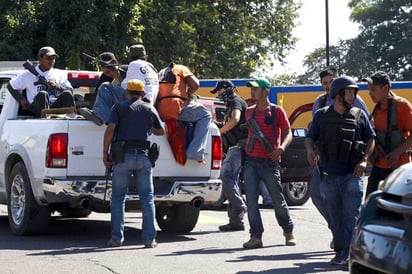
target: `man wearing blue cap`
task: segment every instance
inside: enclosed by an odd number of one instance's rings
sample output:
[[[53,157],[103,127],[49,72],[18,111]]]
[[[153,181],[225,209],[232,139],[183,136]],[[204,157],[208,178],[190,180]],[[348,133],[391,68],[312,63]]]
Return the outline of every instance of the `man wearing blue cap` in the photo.
[[[296,240],[293,233],[294,226],[289,211],[288,206],[282,193],[281,179],[279,162],[283,153],[292,140],[292,135],[289,122],[282,107],[270,103],[268,97],[271,85],[269,81],[265,79],[258,79],[247,82],[247,87],[251,87],[251,97],[256,103],[256,105],[249,107],[246,112],[246,122],[248,126],[248,135],[245,150],[246,157],[244,165],[244,173],[245,189],[247,200],[247,204],[248,218],[250,226],[250,240],[243,244],[243,248],[259,248],[263,247],[262,236],[264,230],[259,209],[258,199],[260,191],[258,182],[263,181],[267,188],[272,199],[276,218],[278,223],[282,228],[285,239],[285,244],[289,246],[296,246]]]

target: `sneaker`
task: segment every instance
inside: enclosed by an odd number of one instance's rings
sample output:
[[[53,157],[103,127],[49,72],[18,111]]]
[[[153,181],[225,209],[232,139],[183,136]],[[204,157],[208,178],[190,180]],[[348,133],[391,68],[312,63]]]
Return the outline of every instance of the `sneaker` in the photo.
[[[335,256],[330,262],[333,265],[338,265],[347,266],[348,264],[348,259],[349,257],[347,252],[342,251],[338,251]]]
[[[144,247],[147,248],[156,248],[158,244],[156,240],[157,239],[153,239],[151,242],[147,243],[144,244]]]
[[[93,111],[87,108],[80,108],[79,111],[80,114],[87,120],[93,121],[96,125],[101,126],[103,124],[103,120],[101,119],[93,113]]]
[[[249,241],[244,243],[243,246],[243,248],[250,249],[262,248],[263,247],[263,243],[262,240],[257,238],[251,237]]]
[[[242,224],[235,224],[227,223],[229,224],[219,226],[219,230],[222,231],[244,231],[245,229],[244,225]]]
[[[113,239],[111,239],[107,242],[107,246],[110,247],[119,247],[123,244],[122,243],[117,241]]]
[[[291,232],[292,233],[284,233],[285,241],[285,245],[288,246],[295,246],[297,244],[296,239],[294,236],[295,235]]]

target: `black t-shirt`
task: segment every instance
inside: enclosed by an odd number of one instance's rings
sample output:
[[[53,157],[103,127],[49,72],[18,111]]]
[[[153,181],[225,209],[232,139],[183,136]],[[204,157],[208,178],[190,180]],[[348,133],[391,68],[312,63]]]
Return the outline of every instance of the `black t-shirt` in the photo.
[[[230,130],[228,132],[224,133],[229,140],[229,142],[231,146],[237,144],[239,140],[248,138],[247,137],[247,130],[245,129],[241,129],[240,126],[241,125],[245,123],[245,115],[247,107],[247,104],[244,99],[238,96],[236,96],[229,102],[228,107],[226,114],[225,121],[226,122],[231,119],[232,111],[236,109],[240,110],[241,112],[241,116],[238,124]]]

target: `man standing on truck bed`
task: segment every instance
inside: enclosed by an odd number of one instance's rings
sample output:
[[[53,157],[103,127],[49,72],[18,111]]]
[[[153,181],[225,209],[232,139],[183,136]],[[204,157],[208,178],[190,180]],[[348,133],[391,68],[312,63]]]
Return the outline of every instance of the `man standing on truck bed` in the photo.
[[[251,88],[251,98],[256,101],[256,105],[249,107],[246,112],[246,122],[248,126],[248,135],[245,149],[246,157],[244,165],[244,172],[245,190],[247,201],[248,218],[250,226],[250,240],[243,244],[244,248],[263,248],[262,235],[264,230],[259,209],[258,199],[260,191],[259,186],[260,181],[264,182],[272,198],[276,218],[278,223],[282,228],[285,239],[285,244],[289,246],[297,245],[293,232],[294,225],[289,212],[288,206],[282,193],[281,179],[279,162],[282,154],[291,142],[293,137],[285,111],[279,106],[270,103],[268,97],[269,92],[271,85],[269,81],[265,79],[257,79],[247,83],[247,86]]]
[[[152,105],[142,100],[144,95],[144,85],[142,81],[137,80],[130,80],[127,84],[126,93],[128,100],[118,103],[113,107],[104,136],[103,147],[103,162],[106,167],[110,169],[113,160],[112,192],[111,209],[111,238],[107,243],[108,246],[113,247],[122,246],[124,239],[124,221],[125,203],[129,179],[133,177],[134,183],[137,187],[140,199],[143,218],[142,227],[142,240],[146,248],[152,248],[157,247],[155,223],[154,191],[152,175],[152,163],[148,156],[150,145],[148,138],[152,133],[156,135],[164,135],[164,129],[157,112]],[[109,145],[111,148],[111,160],[109,160]],[[112,140],[115,134],[117,139]]]
[[[39,76],[34,75],[31,71],[26,71],[10,81],[7,87],[12,95],[20,104],[23,110],[27,111],[27,115],[32,115],[37,118],[41,118],[41,109],[70,107],[74,107],[75,105],[73,94],[73,89],[67,78],[67,72],[54,68],[55,60],[57,55],[52,47],[47,46],[40,49],[38,53],[38,58],[39,64],[34,68]],[[23,90],[26,90],[26,98],[23,94]]]
[[[136,45],[132,45],[129,49],[129,61],[130,61],[126,76],[121,85],[124,88],[126,88],[127,82],[132,79],[137,79],[142,81],[145,85],[145,98],[154,106],[159,90],[159,83],[158,72],[154,66],[148,61],[148,57],[144,46],[140,44]]]
[[[247,131],[239,127],[245,122],[245,114],[247,106],[246,102],[241,97],[236,94],[236,88],[230,80],[221,80],[217,82],[216,87],[210,92],[213,94],[218,93],[218,98],[223,100],[227,108],[223,126],[219,130],[222,136],[223,148],[226,155],[223,161],[220,173],[220,178],[223,183],[223,192],[228,201],[228,212],[229,224],[219,226],[219,231],[233,231],[244,230],[243,216],[246,211],[246,206],[243,200],[239,187],[239,176],[242,164],[242,159],[244,156],[244,146],[246,142],[247,135]]]
[[[207,139],[207,135],[211,121],[211,115],[209,109],[196,101],[197,97],[195,93],[199,87],[199,79],[185,66],[171,62],[168,66],[159,71],[159,92],[155,105],[159,113],[160,117],[166,124],[168,128],[168,139],[175,157],[176,161],[182,165],[186,164],[186,158],[197,161],[203,165],[205,162],[204,157]],[[186,134],[179,135],[184,127],[178,125],[178,119],[180,125],[194,125],[193,135],[188,144],[183,144],[186,138],[180,138]]]

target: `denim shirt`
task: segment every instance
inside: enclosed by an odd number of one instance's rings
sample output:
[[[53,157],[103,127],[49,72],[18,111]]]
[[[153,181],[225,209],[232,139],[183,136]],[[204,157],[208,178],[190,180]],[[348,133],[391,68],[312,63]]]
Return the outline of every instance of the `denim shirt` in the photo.
[[[105,122],[107,122],[109,118],[110,114],[112,108],[115,103],[121,102],[127,99],[125,89],[118,85],[109,82],[105,82],[99,87],[95,103],[94,102],[93,109],[94,113]]]

